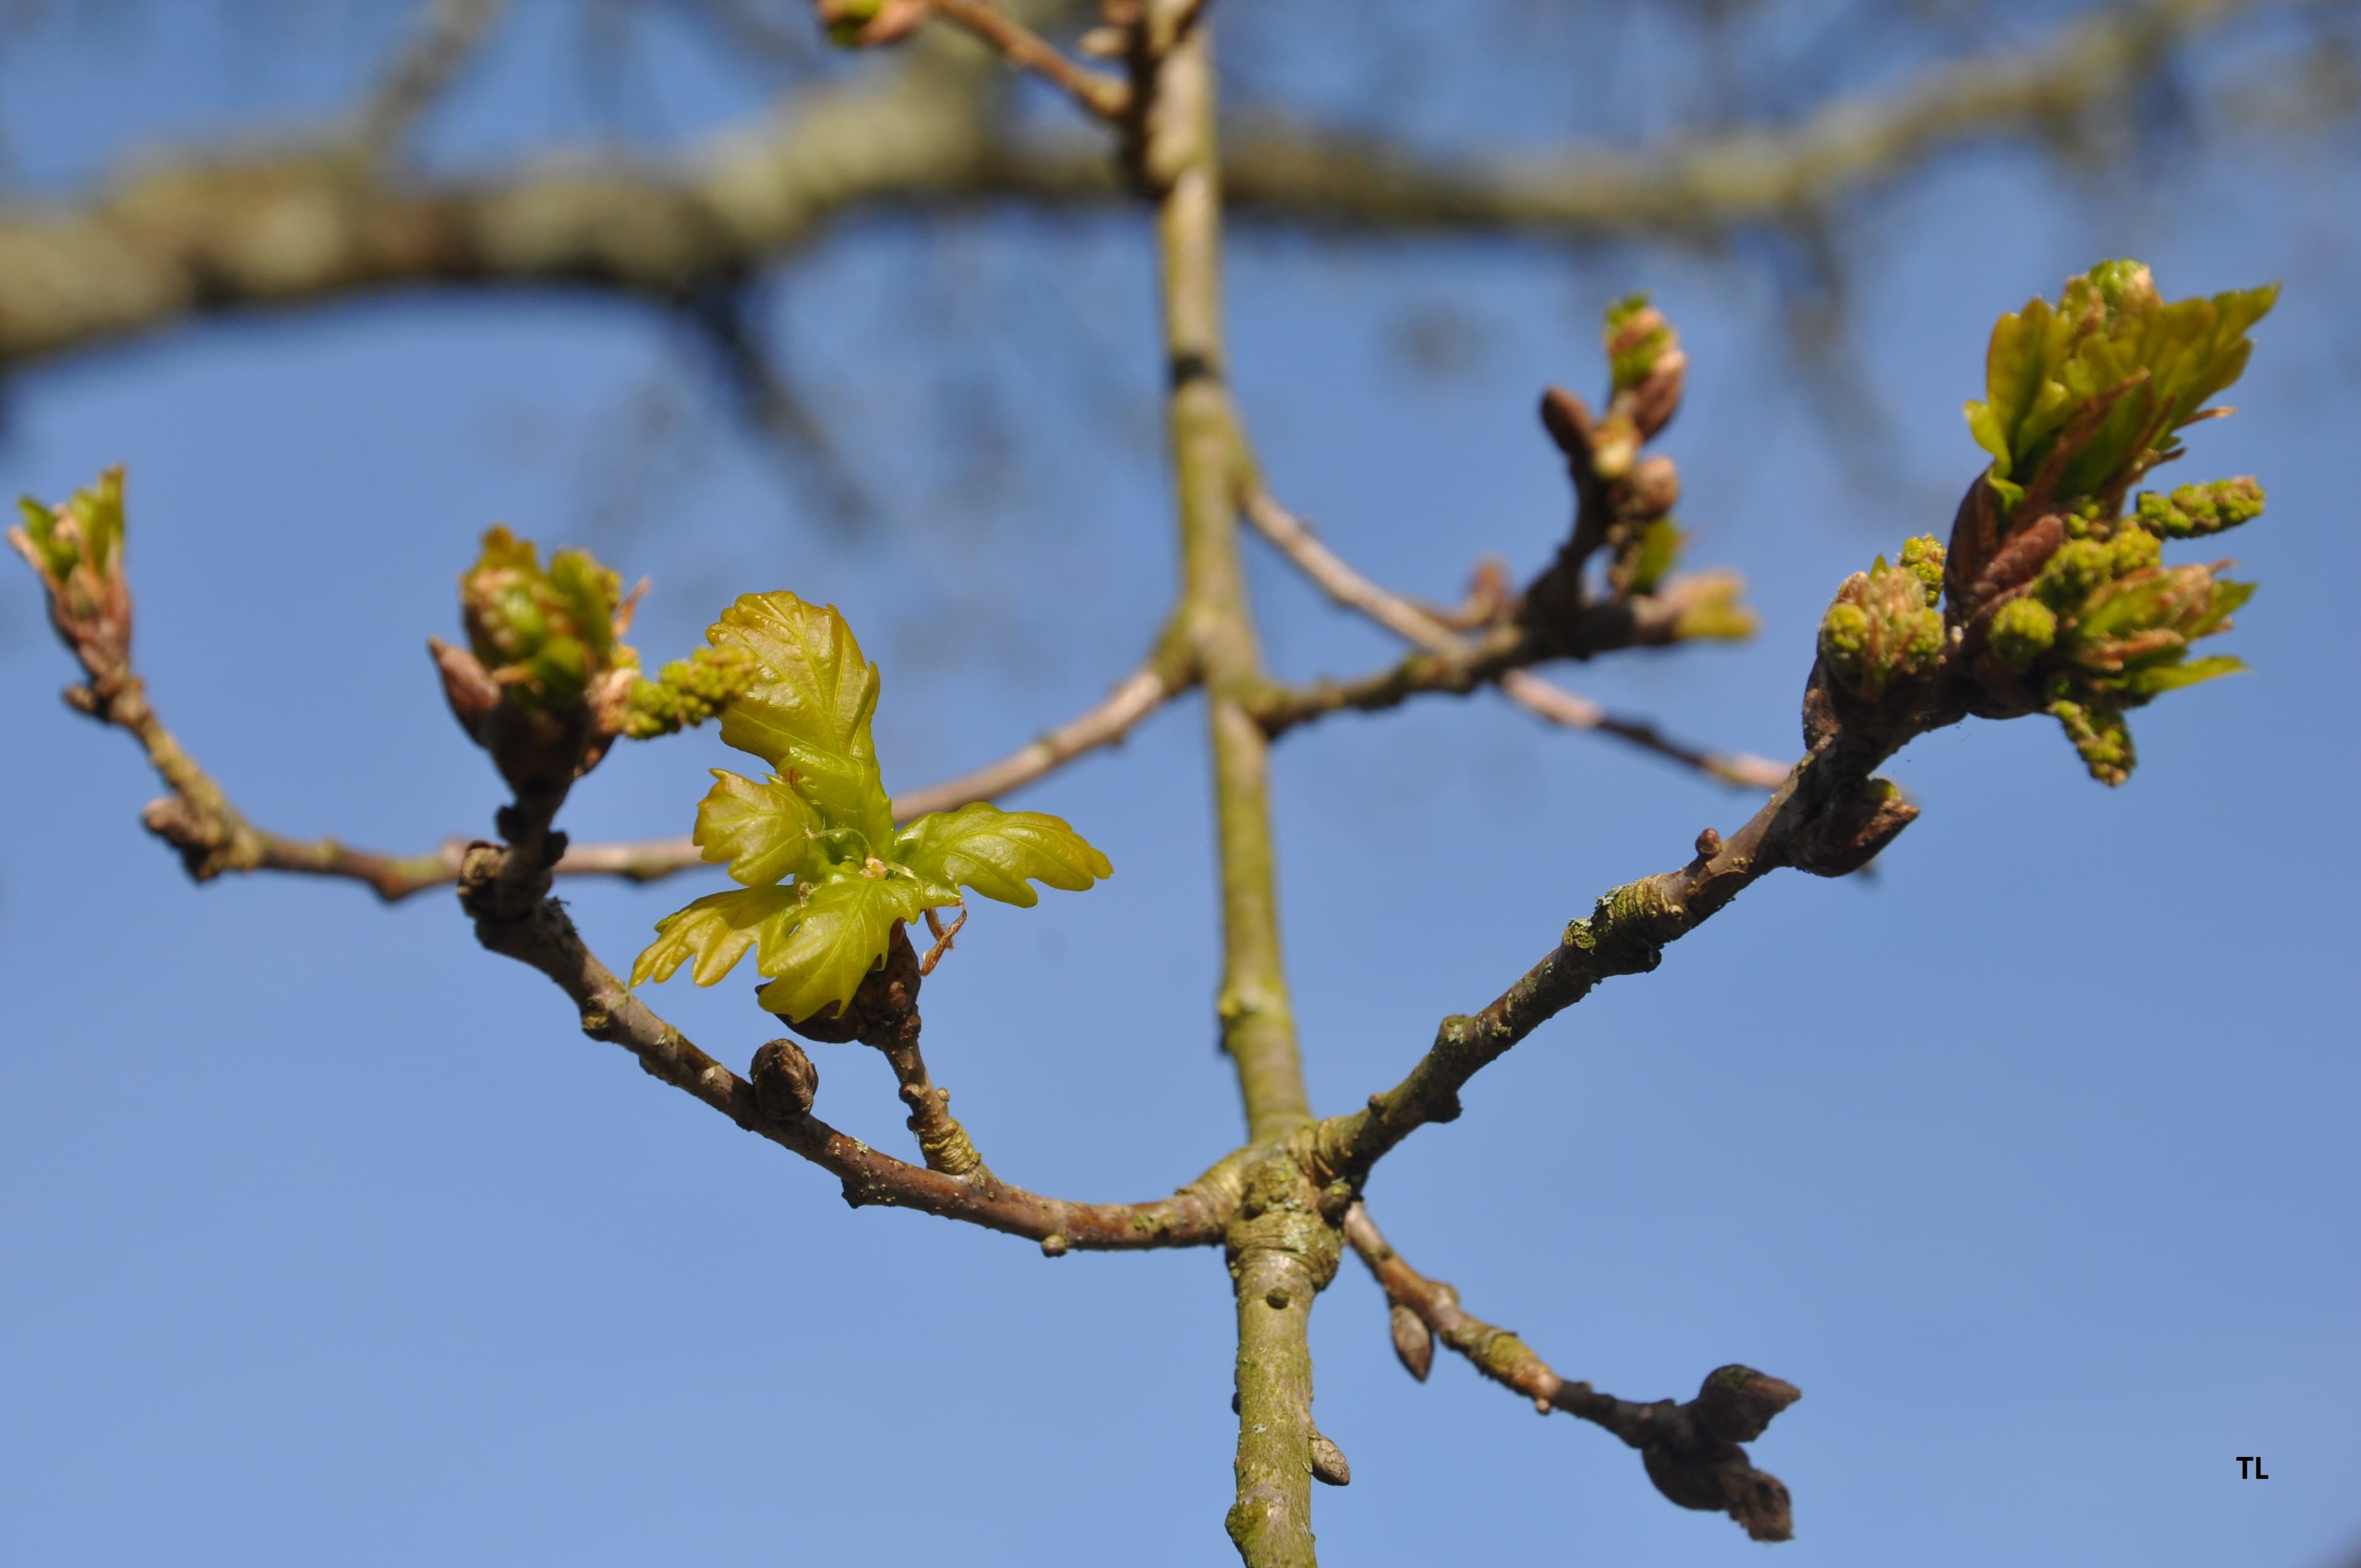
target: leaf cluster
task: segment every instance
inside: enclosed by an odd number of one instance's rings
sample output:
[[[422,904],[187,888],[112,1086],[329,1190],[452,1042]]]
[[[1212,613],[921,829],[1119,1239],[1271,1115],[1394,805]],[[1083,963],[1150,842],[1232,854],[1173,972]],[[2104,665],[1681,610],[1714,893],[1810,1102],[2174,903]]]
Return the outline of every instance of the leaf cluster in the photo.
[[[1965,405],[1971,434],[1993,457],[1987,478],[2005,511],[2015,509],[2032,492],[2038,506],[2070,503],[2086,497],[2110,498],[2109,511],[2146,469],[2180,455],[2177,430],[2209,415],[2202,404],[2238,379],[2252,348],[2246,332],[2276,301],[2277,284],[2165,303],[2145,265],[2114,259],[2069,282],[2056,308],[2038,298],[1997,323],[1988,347],[1985,399]]]
[[[725,865],[741,888],[703,897],[657,924],[657,939],[637,958],[631,982],[667,979],[686,962],[697,984],[715,984],[751,949],[767,983],[759,993],[763,1007],[796,1022],[840,1013],[885,955],[895,929],[930,909],[961,903],[961,888],[1024,907],[1038,902],[1032,882],[1077,892],[1113,873],[1108,859],[1056,816],[1000,810],[983,802],[924,817],[897,830],[870,733],[881,681],[840,613],[784,591],[740,598],[707,632],[719,666],[734,672],[719,710],[723,741],[763,760],[772,771],[759,780],[720,770],[697,813],[695,839],[706,861]]]
[[[509,696],[529,707],[555,711],[581,705],[598,679],[610,668],[637,664],[637,654],[618,641],[630,619],[631,602],[622,598],[620,577],[583,550],[557,551],[544,569],[534,544],[497,525],[483,534],[478,559],[460,580],[463,618],[472,653]]]
[[[18,499],[22,525],[11,536],[23,538],[26,556],[51,585],[65,585],[80,571],[101,582],[117,574],[124,539],[123,468],[120,465],[104,469],[93,486],[76,489],[65,502],[53,508],[26,495]]]
[[[1961,642],[1961,662],[1978,689],[1973,710],[1999,717],[2045,710],[2059,720],[2093,777],[2113,785],[2127,779],[2135,756],[2125,713],[2164,693],[2245,668],[2235,657],[2191,657],[2195,641],[2223,631],[2255,588],[2218,576],[2227,564],[2165,565],[2164,541],[2210,536],[2260,516],[2265,496],[2253,478],[2236,477],[2139,496],[2126,511],[2129,486],[2155,466],[2182,455],[2176,430],[2218,412],[2202,405],[2236,380],[2251,352],[2246,332],[2272,305],[2276,285],[2165,303],[2145,266],[2111,260],[2068,282],[2057,308],[2037,300],[1996,323],[1987,358],[1987,400],[1966,405],[1971,430],[1993,460],[1962,503],[1950,546],[1949,621]]]

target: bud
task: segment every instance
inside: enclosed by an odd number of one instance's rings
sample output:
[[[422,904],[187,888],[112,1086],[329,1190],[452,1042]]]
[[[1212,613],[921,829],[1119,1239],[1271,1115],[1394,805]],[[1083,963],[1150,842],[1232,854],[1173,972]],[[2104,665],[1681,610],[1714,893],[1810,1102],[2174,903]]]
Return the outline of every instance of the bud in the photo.
[[[1882,699],[1892,686],[1931,669],[1942,653],[1945,634],[1941,614],[1929,606],[1927,586],[1914,570],[1890,566],[1881,555],[1868,573],[1856,573],[1842,585],[1822,621],[1819,636],[1819,655],[1833,682],[1854,697],[1872,704]]]
[[[582,551],[555,553],[545,572],[539,565],[535,546],[497,525],[484,534],[478,561],[460,580],[463,618],[473,653],[492,677],[526,707],[555,710],[578,705],[620,652],[616,640],[629,623],[631,603],[621,598],[620,577]]]
[[[1796,1386],[1735,1363],[1708,1373],[1694,1403],[1693,1417],[1704,1434],[1722,1442],[1747,1442],[1761,1437],[1774,1417],[1802,1397]]]
[[[2169,496],[2147,492],[2137,497],[2136,510],[2141,524],[2158,536],[2180,539],[2206,535],[2244,524],[2263,513],[2266,494],[2254,478],[2244,477],[2176,488]]]
[[[1652,440],[1668,423],[1679,407],[1685,380],[1686,356],[1678,345],[1678,335],[1644,293],[1635,293],[1609,307],[1605,315],[1604,342],[1609,360],[1614,409],[1623,412],[1632,421],[1638,442]]]
[[[1656,454],[1636,463],[1627,477],[1618,509],[1624,517],[1638,520],[1651,520],[1664,517],[1677,502],[1681,489],[1677,466],[1670,458]]]
[[[1349,1485],[1351,1478],[1350,1467],[1345,1456],[1336,1444],[1315,1429],[1312,1434],[1310,1443],[1310,1459],[1311,1472],[1314,1479],[1329,1486],[1342,1487]]]
[[[2103,700],[2081,703],[2061,697],[2050,704],[2048,711],[2059,719],[2093,779],[2113,787],[2125,783],[2136,760],[2132,740],[2121,707]]]
[[[749,1069],[757,1102],[765,1114],[782,1119],[808,1113],[815,1101],[818,1083],[817,1069],[805,1051],[792,1039],[774,1039],[758,1049]]]
[[[928,9],[924,0],[815,0],[814,10],[830,42],[844,48],[873,47],[896,41],[916,28],[924,19]]]
[[[2059,621],[2055,611],[2037,599],[2028,597],[2008,601],[1995,613],[1988,632],[1989,644],[1995,656],[2012,669],[2022,673],[2049,651],[2056,640]]]
[[[754,657],[743,645],[699,648],[687,659],[666,663],[656,680],[634,679],[629,686],[617,729],[629,738],[645,740],[697,726],[716,716],[728,700],[744,690],[756,673]]]
[[[49,508],[29,497],[19,498],[22,525],[9,530],[5,538],[39,576],[47,592],[53,628],[95,679],[127,671],[131,626],[128,587],[122,568],[124,537],[123,468],[118,465],[103,472],[94,486],[76,490],[64,503]]]
[[[453,712],[467,733],[489,751],[504,777],[522,795],[558,790],[596,765],[624,720],[626,698],[637,675],[637,653],[619,641],[630,622],[639,590],[622,597],[619,577],[583,551],[558,551],[543,569],[534,545],[497,526],[485,532],[478,562],[458,580],[467,649],[429,641]]]
[[[1433,1334],[1428,1324],[1410,1307],[1397,1303],[1390,1309],[1390,1328],[1393,1345],[1400,1362],[1415,1380],[1425,1382],[1431,1370],[1434,1353]]]
[[[1918,578],[1926,590],[1927,603],[1931,607],[1940,605],[1944,587],[1947,553],[1942,543],[1931,535],[1921,535],[1905,540],[1899,555],[1900,565]]]

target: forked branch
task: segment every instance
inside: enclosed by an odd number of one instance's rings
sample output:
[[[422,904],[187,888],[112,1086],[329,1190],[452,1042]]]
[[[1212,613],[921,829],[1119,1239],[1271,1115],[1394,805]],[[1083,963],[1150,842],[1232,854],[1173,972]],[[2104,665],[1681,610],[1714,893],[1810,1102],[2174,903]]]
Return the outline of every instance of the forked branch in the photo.
[[[1474,654],[1470,640],[1411,601],[1385,589],[1357,571],[1323,542],[1310,525],[1282,506],[1268,491],[1256,485],[1247,489],[1241,507],[1249,522],[1335,603],[1355,610],[1447,662],[1466,662]],[[1527,711],[1554,725],[1607,734],[1739,787],[1774,789],[1786,775],[1786,767],[1762,757],[1697,747],[1665,736],[1651,723],[1613,714],[1598,702],[1521,668],[1508,668],[1493,678],[1503,695]]]
[[[1396,1348],[1413,1376],[1424,1381],[1434,1337],[1468,1360],[1479,1373],[1527,1398],[1544,1414],[1558,1409],[1601,1426],[1641,1452],[1648,1476],[1666,1497],[1684,1508],[1726,1512],[1756,1541],[1777,1541],[1792,1539],[1792,1512],[1789,1490],[1777,1477],[1755,1469],[1741,1444],[1759,1437],[1776,1415],[1801,1397],[1795,1386],[1741,1365],[1723,1365],[1708,1375],[1697,1396],[1686,1403],[1664,1399],[1642,1404],[1598,1392],[1586,1382],[1565,1380],[1515,1334],[1466,1313],[1453,1287],[1421,1275],[1391,1247],[1358,1203],[1345,1218],[1345,1236],[1383,1289],[1394,1313]]]

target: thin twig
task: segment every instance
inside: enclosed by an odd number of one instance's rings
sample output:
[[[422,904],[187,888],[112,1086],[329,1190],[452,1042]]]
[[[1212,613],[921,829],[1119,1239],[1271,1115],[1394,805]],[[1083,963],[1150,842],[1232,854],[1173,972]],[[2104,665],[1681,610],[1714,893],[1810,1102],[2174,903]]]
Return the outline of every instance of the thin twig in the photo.
[[[1359,611],[1410,642],[1453,660],[1466,659],[1476,645],[1414,604],[1369,580],[1329,548],[1309,526],[1258,485],[1246,490],[1241,508],[1251,525],[1336,603]],[[1510,668],[1497,675],[1496,684],[1511,701],[1549,723],[1609,734],[1736,786],[1774,790],[1786,775],[1786,766],[1750,753],[1731,753],[1698,747],[1666,737],[1650,722],[1614,715],[1594,700],[1559,686],[1524,669]]]
[[[939,16],[963,27],[997,49],[1013,67],[1035,72],[1060,88],[1088,112],[1104,120],[1117,120],[1129,109],[1132,94],[1127,85],[1120,80],[1080,65],[1045,39],[985,0],[931,0],[931,9]]]
[[[470,840],[452,837],[427,853],[403,856],[350,848],[334,839],[293,839],[256,827],[238,812],[214,781],[197,767],[158,719],[135,674],[105,701],[77,705],[137,738],[174,795],[152,803],[144,818],[150,829],[180,849],[192,876],[202,882],[229,872],[271,871],[358,880],[388,902],[455,883]],[[1186,666],[1160,645],[1159,651],[1093,707],[995,762],[914,792],[895,803],[899,821],[1010,793],[1093,750],[1117,743],[1142,719],[1191,683]],[[558,876],[606,875],[642,883],[707,865],[691,836],[571,845],[553,868]]]
[[[352,136],[377,160],[390,158],[415,121],[445,90],[483,41],[505,7],[506,0],[426,0],[412,27],[412,33],[364,104],[354,113]]]
[[[954,920],[947,927],[943,925],[936,909],[930,908],[924,913],[928,930],[937,939],[920,960],[919,970],[922,977],[931,974],[943,957],[952,950],[955,938],[967,921],[969,911],[962,907]]]
[[[739,1124],[837,1175],[848,1203],[907,1208],[1042,1242],[1046,1250],[1127,1250],[1216,1245],[1235,1201],[1236,1177],[1227,1160],[1164,1201],[1127,1204],[1076,1203],[1016,1189],[980,1168],[965,1177],[927,1168],[886,1156],[807,1113],[758,1102],[753,1085],[701,1050],[655,1014],[590,952],[558,901],[544,899],[514,919],[501,919],[487,905],[500,885],[504,850],[479,844],[470,849],[460,880],[462,901],[477,917],[477,935],[487,948],[535,968],[558,984],[578,1007],[584,1034],[631,1050],[649,1074],[692,1095]]]
[[[1607,1429],[1642,1454],[1649,1477],[1668,1498],[1685,1507],[1727,1512],[1757,1541],[1785,1541],[1793,1536],[1789,1491],[1776,1477],[1755,1469],[1740,1444],[1758,1437],[1778,1412],[1801,1396],[1792,1385],[1741,1365],[1725,1365],[1708,1376],[1697,1399],[1636,1402],[1597,1392],[1588,1383],[1565,1381],[1515,1334],[1465,1313],[1454,1287],[1419,1275],[1388,1243],[1358,1202],[1344,1219],[1346,1238],[1380,1285],[1397,1314],[1396,1344],[1413,1374],[1422,1379],[1432,1343],[1401,1326],[1398,1314],[1407,1311],[1422,1329],[1470,1361],[1482,1375],[1530,1398],[1543,1414],[1559,1409]]]

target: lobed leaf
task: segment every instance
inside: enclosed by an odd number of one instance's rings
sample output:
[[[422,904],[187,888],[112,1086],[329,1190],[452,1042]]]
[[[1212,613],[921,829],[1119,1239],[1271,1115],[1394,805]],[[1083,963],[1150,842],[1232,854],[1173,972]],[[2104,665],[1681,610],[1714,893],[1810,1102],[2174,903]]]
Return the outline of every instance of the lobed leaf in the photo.
[[[1027,879],[1066,891],[1083,891],[1113,873],[1110,861],[1058,817],[1034,812],[1005,812],[985,803],[973,803],[949,813],[929,814],[905,828],[895,841],[895,858],[924,880],[970,888],[987,897],[1029,908],[1038,901]]]
[[[894,837],[891,806],[882,788],[871,735],[871,719],[880,689],[877,668],[865,660],[849,626],[835,607],[812,608],[790,592],[740,597],[707,633],[715,648],[742,648],[754,661],[755,670],[721,712],[723,741],[764,758],[793,790],[815,806],[827,828],[856,829],[873,846],[886,846]]]
[[[692,960],[692,978],[697,984],[710,986],[724,977],[751,946],[759,945],[758,967],[774,973],[774,959],[802,916],[802,901],[796,888],[783,886],[732,890],[702,897],[657,923],[657,940],[636,958],[631,981],[634,987],[651,979],[665,981],[686,961]]]
[[[790,935],[774,949],[766,945],[758,961],[764,974],[779,976],[758,993],[762,1007],[795,1021],[848,1004],[868,973],[883,961],[895,924],[918,917],[930,902],[924,889],[906,877],[851,874],[838,877],[813,888]]]
[[[706,861],[727,864],[731,878],[752,888],[779,882],[796,873],[814,857],[814,842],[823,828],[818,814],[809,803],[774,778],[761,783],[722,770],[712,770],[716,784],[698,808],[694,838]]]

